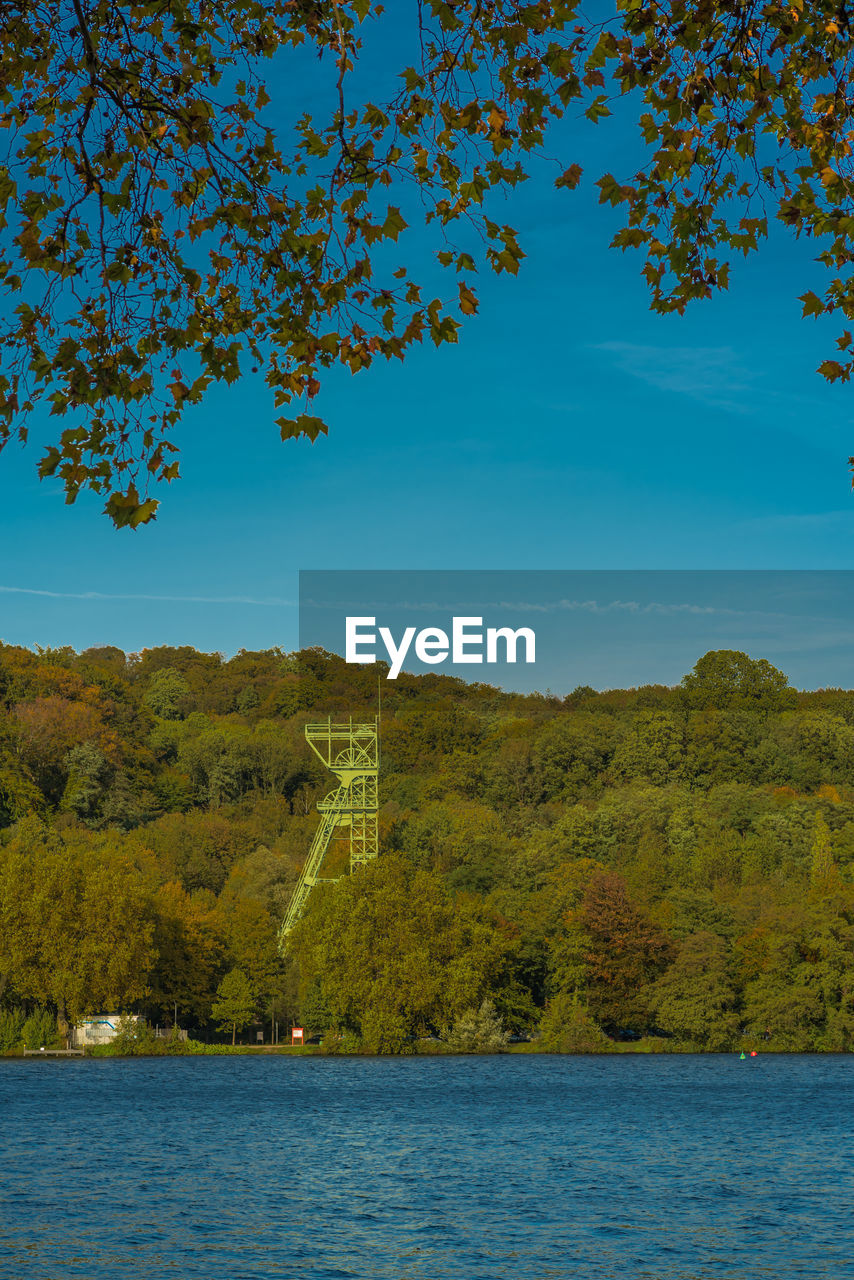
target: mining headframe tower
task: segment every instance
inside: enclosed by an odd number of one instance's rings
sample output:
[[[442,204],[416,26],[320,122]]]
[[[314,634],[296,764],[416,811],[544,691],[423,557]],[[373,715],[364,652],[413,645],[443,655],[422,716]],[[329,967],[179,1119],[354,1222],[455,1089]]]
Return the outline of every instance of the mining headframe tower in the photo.
[[[305,737],[314,752],[339,781],[339,785],[316,804],[322,818],[312,841],[307,859],[292,897],[279,936],[280,950],[285,950],[288,936],[302,914],[312,890],[318,883],[334,883],[340,876],[322,876],[323,862],[332,841],[349,837],[349,869],[351,873],[378,855],[378,804],[379,718],[370,723],[333,723],[331,718],[324,722],[305,725]]]

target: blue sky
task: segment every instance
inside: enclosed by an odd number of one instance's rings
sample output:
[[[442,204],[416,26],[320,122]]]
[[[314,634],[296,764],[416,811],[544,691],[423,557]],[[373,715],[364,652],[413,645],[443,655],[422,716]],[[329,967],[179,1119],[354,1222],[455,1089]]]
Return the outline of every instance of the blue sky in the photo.
[[[37,451],[9,447],[0,459],[3,542],[0,552],[0,638],[10,643],[75,646],[111,643],[131,651],[166,642],[220,651],[297,644],[297,575],[299,569],[550,568],[854,568],[854,507],[845,460],[854,449],[854,389],[826,385],[813,370],[832,350],[835,326],[801,320],[797,295],[821,285],[815,245],[799,244],[777,231],[760,256],[733,264],[731,291],[676,318],[652,315],[638,257],[608,249],[618,215],[598,205],[593,179],[608,168],[625,177],[641,155],[624,121],[592,126],[570,120],[561,140],[565,161],[582,161],[586,179],[576,193],[553,192],[545,179],[521,188],[495,214],[517,227],[527,257],[517,278],[481,276],[481,314],[467,321],[456,347],[416,350],[403,365],[378,367],[354,378],[343,370],[329,376],[315,407],[331,424],[330,436],[317,442],[279,442],[270,395],[257,377],[217,393],[178,430],[184,478],[167,489],[156,525],[116,533],[89,497],[66,508],[57,482],[36,480]],[[415,230],[400,252],[424,252],[423,233]]]

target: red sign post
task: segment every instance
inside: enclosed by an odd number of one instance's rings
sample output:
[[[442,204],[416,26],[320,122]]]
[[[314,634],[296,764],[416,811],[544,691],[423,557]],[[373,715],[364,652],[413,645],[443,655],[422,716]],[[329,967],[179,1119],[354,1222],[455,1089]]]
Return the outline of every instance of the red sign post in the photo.
[[[301,1027],[292,1027],[292,1035],[291,1044],[294,1045],[298,1044],[303,1045],[304,1043],[304,1029]]]

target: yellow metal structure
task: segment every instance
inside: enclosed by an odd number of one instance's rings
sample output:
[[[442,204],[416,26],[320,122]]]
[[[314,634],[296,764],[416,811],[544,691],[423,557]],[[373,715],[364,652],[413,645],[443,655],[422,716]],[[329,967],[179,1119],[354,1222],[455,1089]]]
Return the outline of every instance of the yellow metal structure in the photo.
[[[378,789],[379,743],[378,720],[371,723],[333,723],[331,719],[324,723],[305,725],[305,737],[315,753],[339,781],[339,786],[316,805],[322,818],[312,841],[307,859],[288,908],[279,936],[280,949],[285,950],[287,937],[302,914],[312,889],[319,883],[334,882],[339,876],[321,876],[322,864],[333,839],[349,838],[349,866],[350,872],[378,855]]]

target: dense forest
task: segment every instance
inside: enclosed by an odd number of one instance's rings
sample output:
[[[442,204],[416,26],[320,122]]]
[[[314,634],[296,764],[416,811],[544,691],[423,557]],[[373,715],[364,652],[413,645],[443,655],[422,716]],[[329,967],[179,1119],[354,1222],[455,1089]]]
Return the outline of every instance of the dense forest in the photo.
[[[405,1052],[438,1040],[455,1049],[496,1048],[513,1035],[547,1051],[597,1051],[631,1044],[660,1049],[722,1050],[755,1044],[779,1050],[851,1049],[854,1024],[854,691],[797,692],[770,663],[727,650],[707,653],[677,686],[599,692],[581,687],[565,698],[516,694],[433,674],[383,682],[380,858],[362,871],[316,890],[283,958],[276,934],[318,821],[315,804],[335,784],[303,740],[309,720],[375,717],[377,673],[318,650],[241,652],[231,659],[186,648],[158,648],[127,656],[116,648],[39,650],[0,645],[0,1049],[87,1013],[119,1009],[191,1028],[198,1037],[294,1018],[329,1049]]]

